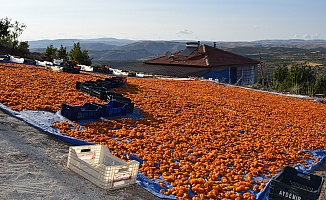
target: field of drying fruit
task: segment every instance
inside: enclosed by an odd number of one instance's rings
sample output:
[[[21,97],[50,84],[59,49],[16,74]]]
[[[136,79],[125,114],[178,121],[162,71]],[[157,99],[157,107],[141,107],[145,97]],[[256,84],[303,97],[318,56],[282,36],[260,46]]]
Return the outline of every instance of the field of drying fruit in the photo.
[[[142,119],[120,118],[98,121],[84,124],[82,129],[76,122],[77,129],[71,129],[71,124],[63,122],[53,124],[63,134],[88,141],[107,145],[114,155],[126,159],[126,154],[132,154],[144,160],[139,171],[158,182],[164,188],[161,192],[165,194],[172,194],[181,199],[202,199],[206,198],[217,199],[255,199],[255,195],[265,187],[266,182],[286,165],[302,164],[303,169],[309,167],[305,160],[310,159],[316,159],[305,150],[326,149],[326,105],[305,99],[299,99],[244,89],[198,80],[180,81],[160,79],[150,79],[128,78],[128,86],[114,90],[132,99],[136,107],[141,110]],[[53,112],[59,110],[62,102],[75,105],[81,105],[86,102],[102,102],[75,89],[75,81],[95,80],[104,76],[89,74],[78,74],[56,73],[41,68],[22,65],[0,64],[0,102],[15,110],[27,109],[36,110],[49,110]]]

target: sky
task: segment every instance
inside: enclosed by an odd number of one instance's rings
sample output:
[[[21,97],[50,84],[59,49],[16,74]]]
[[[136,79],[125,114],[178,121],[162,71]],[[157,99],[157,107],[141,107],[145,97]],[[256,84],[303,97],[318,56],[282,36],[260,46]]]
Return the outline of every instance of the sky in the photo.
[[[24,23],[27,27],[19,39],[25,41],[48,39],[66,39],[77,38],[81,39],[98,38],[111,38],[141,40],[168,40],[235,41],[250,41],[270,39],[326,39],[326,0],[196,0],[79,0],[9,0],[0,0],[0,19],[7,17],[13,21]]]

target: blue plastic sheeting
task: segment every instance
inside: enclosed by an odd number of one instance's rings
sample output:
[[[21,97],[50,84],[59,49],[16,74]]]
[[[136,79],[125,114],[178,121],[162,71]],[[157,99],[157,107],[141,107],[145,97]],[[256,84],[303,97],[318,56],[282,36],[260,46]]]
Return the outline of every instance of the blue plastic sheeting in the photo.
[[[9,60],[0,60],[0,62],[7,63],[13,63]]]
[[[27,60],[25,59],[23,63],[15,62],[9,59],[10,60],[5,59],[4,60],[0,60],[0,62],[7,63],[20,64],[24,64],[28,65],[37,66],[36,63],[36,61],[34,60]]]
[[[160,190],[164,188],[163,187],[156,183],[152,180],[147,177],[141,173],[138,173],[136,182],[142,187],[153,194],[161,198],[168,199],[174,199],[172,200],[178,199],[173,195],[165,195],[161,193],[160,194]]]
[[[153,194],[161,198],[168,199],[178,199],[173,195],[165,195],[161,193],[160,192],[161,189],[165,189],[163,187],[158,184],[154,181],[150,179],[141,173],[139,172],[137,176],[137,180],[136,182],[145,189],[152,193]],[[144,161],[141,159],[133,155],[127,155],[127,157],[128,159],[137,161],[142,165]],[[161,180],[167,185],[169,185],[169,183],[164,180],[162,176],[158,179],[155,180]]]
[[[216,71],[210,71],[202,76],[206,79],[212,78],[213,79],[217,79],[220,81],[218,82],[229,83],[233,84],[236,83],[236,77],[233,73],[233,70],[231,69],[224,69],[226,70]]]
[[[56,121],[67,121],[67,119],[62,116],[59,111],[55,113],[52,113],[48,111],[34,111],[30,110],[16,111],[11,110],[11,109],[4,105],[0,103],[0,109],[9,114],[23,121],[24,121],[40,130],[44,131],[66,142],[70,143],[74,145],[85,145],[94,144],[88,142],[71,137],[63,135],[55,128],[51,127],[51,123],[52,124]]]
[[[32,111],[28,110],[18,111],[13,111],[6,106],[0,103],[0,109],[13,116],[28,123],[33,126],[60,139],[73,145],[85,145],[94,144],[88,142],[60,134],[56,128],[52,128],[51,125],[56,121],[70,121],[62,116],[60,112],[52,113],[48,111]],[[161,198],[168,199],[176,199],[175,195],[165,195],[159,192],[163,187],[158,184],[154,181],[145,176],[141,173],[138,173],[136,182],[145,189],[157,196]],[[299,172],[300,171],[304,173],[309,173],[316,169],[324,160],[326,157],[326,150],[322,151],[307,151],[314,156],[314,160],[306,160],[308,167],[303,167],[300,163],[292,167],[296,168]],[[270,184],[268,181],[263,191],[256,194],[256,200],[268,200],[268,195]],[[136,119],[138,119],[142,117],[139,112],[139,108],[135,108],[134,113],[132,114],[127,114],[126,117]],[[135,156],[131,155],[126,155],[130,159],[135,160],[142,164],[143,160]],[[78,122],[80,125],[95,120],[83,120]],[[162,177],[154,180],[163,180],[169,188],[170,186],[168,182],[164,181]],[[255,177],[255,179],[265,179],[267,178],[261,177]],[[315,163],[315,159],[319,158],[319,162]]]

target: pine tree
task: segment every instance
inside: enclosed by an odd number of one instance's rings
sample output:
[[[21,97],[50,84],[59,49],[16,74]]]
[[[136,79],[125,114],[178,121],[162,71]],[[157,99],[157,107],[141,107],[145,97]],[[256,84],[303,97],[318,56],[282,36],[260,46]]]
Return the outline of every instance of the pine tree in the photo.
[[[91,65],[91,60],[93,59],[89,57],[88,52],[87,50],[81,50],[80,42],[76,42],[78,43],[74,43],[74,46],[68,54],[70,58],[70,60],[74,60],[75,61],[79,63],[77,64],[87,65]]]
[[[52,44],[51,44],[46,48],[45,52],[41,53],[47,57],[51,58],[52,59],[56,59],[57,57],[57,48],[54,48]]]
[[[57,50],[57,58],[59,59],[63,59],[64,62],[67,62],[68,60],[68,54],[66,50],[66,47],[64,47],[61,45],[59,50]]]

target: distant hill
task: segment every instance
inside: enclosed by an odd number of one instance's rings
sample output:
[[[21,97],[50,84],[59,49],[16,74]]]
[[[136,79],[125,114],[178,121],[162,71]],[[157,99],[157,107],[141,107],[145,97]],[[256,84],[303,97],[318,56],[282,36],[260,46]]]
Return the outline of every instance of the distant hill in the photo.
[[[97,51],[108,50],[114,49],[117,45],[114,45],[102,43],[96,42],[98,43],[81,43],[81,47],[82,49],[93,50]]]
[[[109,38],[98,38],[94,39],[69,39],[47,40],[29,41],[30,51],[35,52],[44,52],[46,47],[51,44],[58,49],[62,45],[66,47],[68,52],[73,46],[74,42],[80,42],[82,49],[85,49],[89,51],[90,57],[93,57],[93,61],[100,60],[143,60],[149,57],[160,56],[167,52],[174,52],[185,49],[186,43],[187,41],[180,40],[170,41],[140,41],[123,39]],[[313,49],[326,50],[326,40],[304,40],[294,39],[292,40],[263,40],[248,42],[221,42],[223,41],[216,42],[216,47],[221,48],[226,50],[230,49],[247,47],[245,48],[261,48],[266,49],[275,47],[309,49]],[[201,41],[201,44],[205,44],[213,46],[213,41]],[[259,53],[258,49],[255,53]]]
[[[114,49],[116,50],[104,50],[100,51],[96,50],[89,50],[89,55],[92,59],[93,57],[93,61],[114,60],[139,60],[144,59],[155,55],[151,53],[144,49],[133,49],[127,50],[129,49],[124,50],[120,50]]]
[[[129,44],[121,46],[118,46],[112,50],[131,50],[144,49],[150,53],[158,55],[168,51],[173,52],[174,52],[185,49],[185,43],[176,42],[164,41],[138,41],[140,42],[136,42]]]
[[[129,44],[134,42],[136,41],[124,39],[108,38],[97,38],[95,39],[64,39],[48,40],[44,40],[28,41],[28,42],[30,49],[42,48],[46,48],[48,46],[52,44],[54,47],[59,48],[61,44],[62,45],[67,47],[71,46],[72,47],[74,43],[80,42],[82,44],[105,44],[109,46],[119,46]]]

